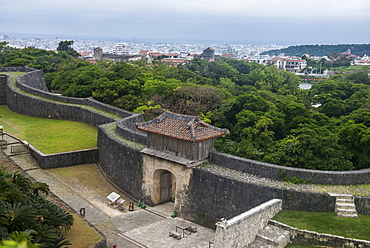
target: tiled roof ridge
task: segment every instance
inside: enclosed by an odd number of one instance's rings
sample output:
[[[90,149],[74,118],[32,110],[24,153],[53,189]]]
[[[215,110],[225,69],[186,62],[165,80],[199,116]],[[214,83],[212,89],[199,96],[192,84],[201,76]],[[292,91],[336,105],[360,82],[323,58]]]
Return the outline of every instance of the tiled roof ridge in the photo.
[[[135,124],[138,128],[145,131],[149,131],[145,126],[150,126],[151,124],[164,122],[166,118],[175,120],[182,121],[189,131],[188,138],[183,137],[178,139],[185,139],[194,142],[197,140],[203,140],[204,138],[197,137],[196,131],[199,126],[202,126],[209,129],[219,133],[220,134],[215,136],[221,136],[229,133],[228,129],[222,129],[211,125],[201,120],[199,116],[194,116],[179,114],[164,110],[164,112],[159,116],[149,121],[144,122]],[[159,134],[176,137],[168,133],[164,133],[160,130],[154,131],[154,130],[150,132],[161,133]]]

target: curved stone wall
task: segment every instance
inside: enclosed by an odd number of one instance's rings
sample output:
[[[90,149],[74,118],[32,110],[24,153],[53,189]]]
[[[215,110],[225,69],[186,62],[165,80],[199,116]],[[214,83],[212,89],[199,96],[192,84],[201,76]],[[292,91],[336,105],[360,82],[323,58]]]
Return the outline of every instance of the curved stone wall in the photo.
[[[73,120],[81,121],[98,127],[98,141],[100,166],[106,175],[119,187],[133,197],[138,199],[142,197],[142,163],[143,157],[140,151],[145,148],[146,140],[146,134],[136,131],[135,123],[143,121],[143,115],[135,114],[123,110],[117,112],[116,108],[100,103],[92,99],[66,99],[41,90],[26,86],[27,77],[24,77],[17,82],[26,91],[23,91],[8,82],[7,103],[8,107],[16,112],[38,117]],[[213,227],[214,218],[229,218],[256,206],[273,198],[283,199],[283,209],[289,209],[311,211],[334,211],[334,198],[327,194],[322,194],[277,188],[249,183],[238,178],[213,173],[203,168],[195,168],[189,186],[189,201],[181,207],[181,212],[177,215],[207,226]],[[268,178],[279,179],[281,171],[285,170],[288,177],[295,177],[309,179],[314,183],[339,184],[353,184],[369,182],[369,170],[342,172],[334,172],[305,170],[269,164],[212,151],[210,161],[224,167]],[[370,214],[369,205],[369,197],[356,197],[356,205],[360,214]],[[66,103],[70,100],[75,101],[91,102],[88,105]],[[53,98],[46,98],[36,94],[39,94],[53,95]],[[119,113],[118,116],[110,113]],[[99,110],[91,107],[96,106]]]
[[[138,123],[143,122],[144,120],[143,114],[135,114],[131,116],[123,119],[117,122],[117,133],[121,135],[121,136],[138,143],[147,145],[147,135],[146,133],[142,131],[137,129],[135,124]]]
[[[44,79],[43,72],[39,70],[34,70],[18,77],[16,81],[18,88],[28,93],[42,97],[51,100],[66,103],[89,106],[123,118],[131,116],[132,114],[131,112],[108,105],[100,102],[90,97],[88,98],[79,98],[67,97],[56,94],[49,92]]]
[[[286,177],[290,178],[295,177],[308,180],[314,184],[344,185],[350,185],[370,183],[370,169],[350,171],[326,171],[303,169],[283,166],[261,162],[214,151],[211,153],[210,162],[215,163],[228,168],[250,174],[277,180],[282,180],[282,174]]]

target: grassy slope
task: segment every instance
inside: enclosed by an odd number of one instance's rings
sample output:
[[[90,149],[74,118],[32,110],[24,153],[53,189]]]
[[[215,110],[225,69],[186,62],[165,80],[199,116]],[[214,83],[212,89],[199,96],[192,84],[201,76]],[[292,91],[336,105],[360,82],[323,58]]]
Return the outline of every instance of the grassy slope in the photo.
[[[92,245],[100,241],[101,239],[98,233],[92,228],[84,221],[78,216],[75,214],[73,214],[74,218],[74,224],[70,230],[66,232],[63,232],[63,234],[72,244],[73,245],[69,247],[88,248]]]
[[[328,212],[307,212],[301,211],[283,210],[276,215],[273,219],[282,223],[295,227],[295,228],[307,230],[341,236],[349,238],[365,240],[370,240],[370,216],[363,215],[359,215],[359,218],[347,218],[337,217],[334,212],[326,213]]]
[[[0,125],[4,126],[4,131],[9,133],[23,140],[27,141],[44,153],[48,154],[62,152],[85,149],[95,148],[97,144],[97,129],[93,127],[83,123],[71,121],[57,120],[38,118],[17,114],[9,110],[5,105],[0,105]]]

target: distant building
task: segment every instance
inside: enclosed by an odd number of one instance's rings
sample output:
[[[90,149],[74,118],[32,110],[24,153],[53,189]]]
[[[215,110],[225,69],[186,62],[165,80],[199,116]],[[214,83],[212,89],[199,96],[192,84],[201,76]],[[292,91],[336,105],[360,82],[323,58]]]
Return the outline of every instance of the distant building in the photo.
[[[205,49],[201,55],[201,59],[202,59],[206,61],[214,61],[214,57],[215,53],[214,49],[210,47],[207,47],[209,48]]]
[[[306,68],[307,64],[307,61],[302,59],[299,57],[273,57],[267,61],[268,64],[272,64],[276,66],[278,68],[282,70],[289,71],[289,72],[298,73],[305,68]]]
[[[370,66],[370,57],[366,55],[365,54],[362,58],[358,58],[360,57],[354,59],[354,64],[357,65],[366,66]]]
[[[236,55],[232,54],[223,54],[222,57],[227,58],[236,59]]]
[[[162,62],[170,66],[176,66],[186,64],[187,60],[186,58],[164,58],[160,60],[162,61],[160,62]]]
[[[94,48],[94,54],[93,58],[95,59],[91,59],[91,61],[95,61],[108,60],[116,62],[126,62],[126,63],[143,59],[147,57],[147,55],[138,54],[138,55],[118,54],[104,54],[102,48],[98,47],[96,48]]]
[[[129,53],[129,47],[127,43],[118,43],[113,50],[112,54],[123,55],[128,55]]]
[[[5,40],[9,39],[9,36],[8,36],[4,34],[0,34],[0,40]]]

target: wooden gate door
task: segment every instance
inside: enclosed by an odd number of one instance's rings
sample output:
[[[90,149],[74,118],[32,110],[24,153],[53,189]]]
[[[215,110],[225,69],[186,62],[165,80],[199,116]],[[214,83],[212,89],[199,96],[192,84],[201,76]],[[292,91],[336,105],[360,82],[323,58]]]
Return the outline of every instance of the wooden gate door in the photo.
[[[168,172],[161,174],[160,183],[160,192],[161,203],[170,201],[172,197],[172,173]]]

